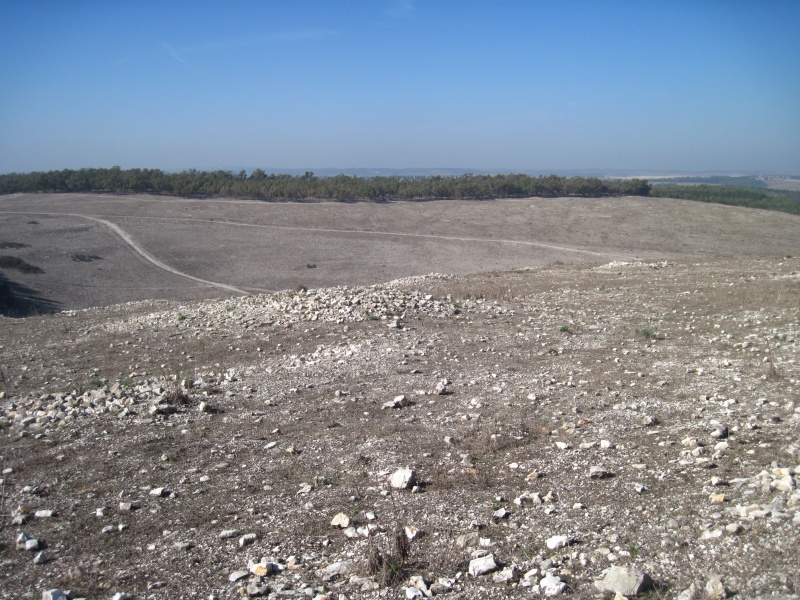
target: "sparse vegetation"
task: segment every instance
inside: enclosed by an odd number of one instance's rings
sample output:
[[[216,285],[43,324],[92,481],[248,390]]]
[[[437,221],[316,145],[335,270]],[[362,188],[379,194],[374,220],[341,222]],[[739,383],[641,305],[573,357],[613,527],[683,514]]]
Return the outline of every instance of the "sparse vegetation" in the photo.
[[[103,379],[94,377],[90,380],[88,385],[88,389],[101,389],[106,385],[107,381]]]
[[[33,265],[18,257],[12,256],[0,256],[0,268],[13,269],[26,274],[37,274],[45,272],[40,267]]]
[[[650,340],[654,339],[656,337],[656,333],[651,329],[648,327],[641,329],[639,333],[645,338],[645,339]]]
[[[383,544],[374,536],[370,538],[366,557],[367,573],[375,578],[381,586],[392,586],[400,582],[404,576],[403,570],[410,545],[402,529],[399,529],[382,536]]]
[[[98,260],[102,260],[102,257],[94,254],[84,253],[71,253],[71,259],[76,262],[92,262]]]

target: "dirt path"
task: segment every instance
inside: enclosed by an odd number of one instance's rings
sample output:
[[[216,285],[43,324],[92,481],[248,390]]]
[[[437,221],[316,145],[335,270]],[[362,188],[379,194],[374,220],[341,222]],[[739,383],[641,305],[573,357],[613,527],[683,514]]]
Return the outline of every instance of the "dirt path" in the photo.
[[[606,258],[633,260],[637,260],[636,257],[616,253],[600,252],[565,246],[530,241],[507,239],[450,236],[442,235],[370,230],[366,229],[340,229],[256,224],[205,219],[189,218],[161,217],[134,216],[125,218],[165,221],[179,221],[205,223],[253,228],[257,228],[290,231],[355,234],[430,239],[434,240],[468,242],[519,245],[531,247],[537,247],[566,252],[586,254]]]
[[[130,235],[117,225],[109,221],[93,216],[71,213],[26,212],[16,211],[0,211],[0,214],[24,214],[46,216],[66,216],[84,219],[96,222],[104,226],[123,240],[135,252],[150,263],[159,268],[172,274],[207,285],[217,288],[226,290],[243,295],[249,295],[250,293],[237,287],[196,277],[178,270],[168,265],[150,253],[136,242]]]
[[[567,246],[531,241],[496,238],[466,237],[363,229],[348,229],[269,225],[207,219],[172,217],[160,217],[125,215],[114,215],[123,218],[159,221],[208,223],[212,224],[261,229],[323,233],[372,235],[390,237],[397,237],[479,243],[504,244],[542,248],[571,253],[577,253],[606,258],[630,260],[637,260],[635,257],[618,253],[600,252]],[[169,272],[206,284],[244,294],[248,293],[237,288],[193,277],[168,266],[142,248],[120,227],[104,219],[94,216],[76,213],[64,213],[37,211],[0,211],[0,214],[23,214],[49,216],[69,216],[93,220],[102,224],[118,235],[139,254],[153,264]]]

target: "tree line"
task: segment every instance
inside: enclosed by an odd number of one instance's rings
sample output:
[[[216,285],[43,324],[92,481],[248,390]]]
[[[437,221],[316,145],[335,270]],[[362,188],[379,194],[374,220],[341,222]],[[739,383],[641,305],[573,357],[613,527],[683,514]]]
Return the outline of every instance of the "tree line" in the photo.
[[[735,185],[683,185],[666,184],[652,186],[650,196],[692,200],[697,201],[778,211],[794,214],[800,214],[800,192],[781,190],[775,190]]]
[[[245,172],[188,170],[171,174],[157,169],[124,169],[113,167],[109,169],[94,168],[0,175],[0,194],[24,192],[125,193],[163,194],[185,197],[235,197],[274,201],[304,200],[341,201],[385,201],[397,199],[417,200],[436,199],[477,199],[539,197],[595,197],[629,195],[647,196],[652,186],[644,179],[608,180],[590,177],[532,176],[516,174],[409,177],[391,176],[360,177],[344,175],[317,177],[311,172],[296,176],[284,174],[269,174],[258,168],[249,174]]]

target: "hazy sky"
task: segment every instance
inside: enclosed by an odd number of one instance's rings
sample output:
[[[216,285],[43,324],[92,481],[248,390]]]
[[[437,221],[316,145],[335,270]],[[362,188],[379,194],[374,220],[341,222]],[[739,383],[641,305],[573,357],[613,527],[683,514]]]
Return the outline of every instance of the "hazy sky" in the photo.
[[[306,1],[293,0],[157,2],[0,0],[0,173],[84,167],[223,168],[469,167],[479,169],[626,169],[800,173],[800,1],[671,0],[593,1],[352,0]]]

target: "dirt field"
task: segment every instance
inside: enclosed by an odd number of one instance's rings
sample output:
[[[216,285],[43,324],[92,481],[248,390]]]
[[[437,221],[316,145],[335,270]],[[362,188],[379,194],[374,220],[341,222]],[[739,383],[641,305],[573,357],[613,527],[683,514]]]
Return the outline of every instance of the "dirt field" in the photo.
[[[792,191],[800,191],[800,178],[771,178],[768,182],[767,188]]]
[[[44,273],[3,272],[33,289],[48,310],[131,299],[137,302],[0,320],[0,600],[39,599],[48,590],[73,591],[76,597],[137,600],[258,598],[331,600],[436,597],[455,599],[542,597],[589,598],[800,599],[800,218],[788,215],[702,204],[637,198],[369,205],[272,205],[135,198],[23,196],[2,199],[2,253],[44,268]],[[302,284],[309,290],[243,295],[220,285],[249,292]],[[635,568],[649,576],[638,583],[613,578]],[[385,281],[391,277],[432,271],[460,273]],[[351,287],[316,287],[317,280]]]
[[[800,218],[782,214],[663,199],[642,198],[408,202],[381,204],[359,203],[267,203],[248,201],[190,200],[142,196],[52,195],[0,196],[0,241],[23,246],[0,249],[2,255],[18,257],[44,271],[30,275],[9,269],[0,271],[30,302],[19,301],[22,313],[101,306],[143,299],[186,300],[225,296],[236,293],[225,286],[248,292],[342,285],[367,285],[396,278],[435,272],[458,274],[554,264],[595,264],[609,261],[700,256],[774,256],[796,253],[800,236]]]

